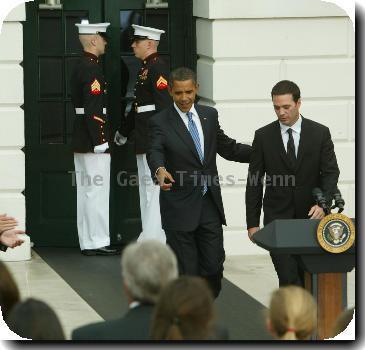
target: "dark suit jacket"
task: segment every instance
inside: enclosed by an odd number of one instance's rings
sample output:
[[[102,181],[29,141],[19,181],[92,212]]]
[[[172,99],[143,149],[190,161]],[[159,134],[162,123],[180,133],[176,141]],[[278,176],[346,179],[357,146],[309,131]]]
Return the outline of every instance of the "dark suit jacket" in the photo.
[[[319,123],[303,118],[296,165],[294,169],[290,166],[282,139],[279,121],[271,123],[256,131],[253,146],[246,189],[246,215],[248,228],[259,226],[261,209],[263,204],[265,225],[276,219],[308,218],[308,212],[315,203],[312,194],[313,188],[320,187],[326,196],[330,198],[337,184],[339,174],[339,170],[329,129]],[[257,180],[262,178],[266,174],[267,179],[265,194],[262,202],[263,189],[262,182]]]
[[[251,152],[251,146],[238,143],[234,140],[225,135],[219,124],[217,110],[213,108],[194,104],[200,119],[204,136],[204,163],[201,163],[192,138],[188,130],[173,105],[153,116],[150,120],[149,145],[147,153],[147,159],[153,177],[158,167],[164,166],[172,175],[175,181],[170,191],[160,191],[160,204],[162,227],[167,230],[186,231],[192,231],[196,229],[199,223],[203,198],[201,176],[208,176],[207,183],[214,201],[220,213],[222,224],[226,224],[216,163],[216,157],[217,153],[226,159],[241,162],[248,162]]]
[[[98,340],[102,341],[113,340],[122,340],[126,341],[135,340],[149,340],[150,324],[154,306],[152,305],[142,304],[129,310],[122,318],[95,323],[75,329],[72,333],[72,340],[83,340],[94,341]]]

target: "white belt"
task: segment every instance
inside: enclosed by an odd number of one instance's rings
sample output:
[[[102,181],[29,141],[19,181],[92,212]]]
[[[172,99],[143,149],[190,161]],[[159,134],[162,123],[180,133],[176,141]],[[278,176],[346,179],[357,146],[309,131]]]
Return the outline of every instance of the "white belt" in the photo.
[[[85,109],[83,108],[75,108],[75,111],[77,115],[81,115],[85,114]],[[103,108],[102,112],[105,116],[106,114],[106,108]]]
[[[156,108],[154,104],[150,105],[148,105],[136,107],[138,108],[136,109],[137,113],[141,113],[145,112],[152,111],[156,110]]]

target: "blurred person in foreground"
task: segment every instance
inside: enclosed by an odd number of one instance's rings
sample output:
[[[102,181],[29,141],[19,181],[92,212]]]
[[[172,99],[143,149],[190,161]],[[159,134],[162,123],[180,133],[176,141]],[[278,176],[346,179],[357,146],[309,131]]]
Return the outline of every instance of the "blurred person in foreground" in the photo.
[[[336,320],[332,330],[332,337],[335,337],[345,331],[352,320],[354,316],[354,308],[350,308],[345,310],[340,314]]]
[[[214,302],[213,295],[206,281],[199,277],[185,276],[181,276],[180,278],[171,282],[162,292],[155,310],[151,328],[151,339],[156,340],[211,340],[216,339],[215,332],[216,328],[214,324],[215,319]]]
[[[7,324],[12,331],[23,338],[34,340],[48,341],[65,340],[65,336],[59,318],[51,307],[43,301],[30,298],[17,304],[11,311],[7,320]]]
[[[0,303],[2,315],[5,322],[9,313],[14,306],[18,303],[20,299],[20,295],[19,290],[15,281],[12,276],[12,275],[4,263],[0,261]]]
[[[129,305],[129,311],[118,319],[105,321],[87,325],[74,330],[72,334],[72,340],[148,340],[153,309],[163,287],[178,276],[177,263],[175,256],[170,248],[159,241],[153,240],[146,240],[141,242],[129,244],[123,252],[121,263],[121,267],[123,282],[123,289]]]
[[[317,309],[316,304],[311,294],[301,287],[295,286],[286,286],[275,290],[272,295],[269,307],[267,321],[267,328],[274,338],[280,340],[308,340],[313,334],[316,328],[317,316]]]

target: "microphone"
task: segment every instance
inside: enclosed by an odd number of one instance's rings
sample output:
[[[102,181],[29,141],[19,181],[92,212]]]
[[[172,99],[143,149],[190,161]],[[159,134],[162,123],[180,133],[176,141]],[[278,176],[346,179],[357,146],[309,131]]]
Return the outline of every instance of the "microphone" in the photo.
[[[345,202],[343,198],[342,197],[340,190],[337,187],[336,190],[333,194],[333,198],[335,202],[335,203],[331,208],[331,209],[338,208],[338,213],[341,213],[344,209]]]
[[[319,188],[317,187],[312,190],[312,194],[318,206],[322,208],[324,210],[325,214],[326,215],[328,215],[330,213],[330,209],[327,205],[327,203],[326,199],[323,194],[322,190]]]

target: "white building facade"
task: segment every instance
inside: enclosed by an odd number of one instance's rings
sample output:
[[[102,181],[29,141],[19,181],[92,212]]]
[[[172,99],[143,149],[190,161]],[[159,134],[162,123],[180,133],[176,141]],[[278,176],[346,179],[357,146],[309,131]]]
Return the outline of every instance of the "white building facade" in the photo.
[[[22,150],[25,144],[24,131],[24,112],[22,108],[24,102],[23,69],[21,65],[23,58],[23,28],[20,22],[26,20],[25,8],[25,4],[21,4],[12,10],[7,16],[1,28],[0,43],[0,74],[1,78],[0,91],[0,213],[6,213],[18,219],[20,228],[25,228],[25,198],[23,194],[25,187],[25,156]]]
[[[339,187],[346,202],[345,214],[351,217],[355,215],[355,38],[352,22],[343,10],[333,4],[315,0],[195,0],[193,14],[196,18],[197,50],[198,56],[197,69],[202,103],[211,105],[218,109],[222,127],[228,135],[244,143],[252,143],[255,130],[276,119],[272,106],[270,92],[273,85],[284,78],[295,81],[302,90],[302,115],[329,126],[332,135],[341,173]],[[0,87],[0,213],[5,212],[19,219],[21,228],[25,223],[25,199],[22,193],[25,187],[24,129],[24,113],[22,107],[24,99],[23,69],[20,64],[23,59],[23,37],[21,21],[25,21],[25,5],[21,4],[7,16],[2,28],[0,38],[0,72],[2,80]],[[248,254],[267,254],[264,250],[251,243],[247,238],[245,223],[245,183],[248,166],[219,159],[218,164],[220,173],[225,180],[222,191],[228,225],[224,232],[227,255]]]

